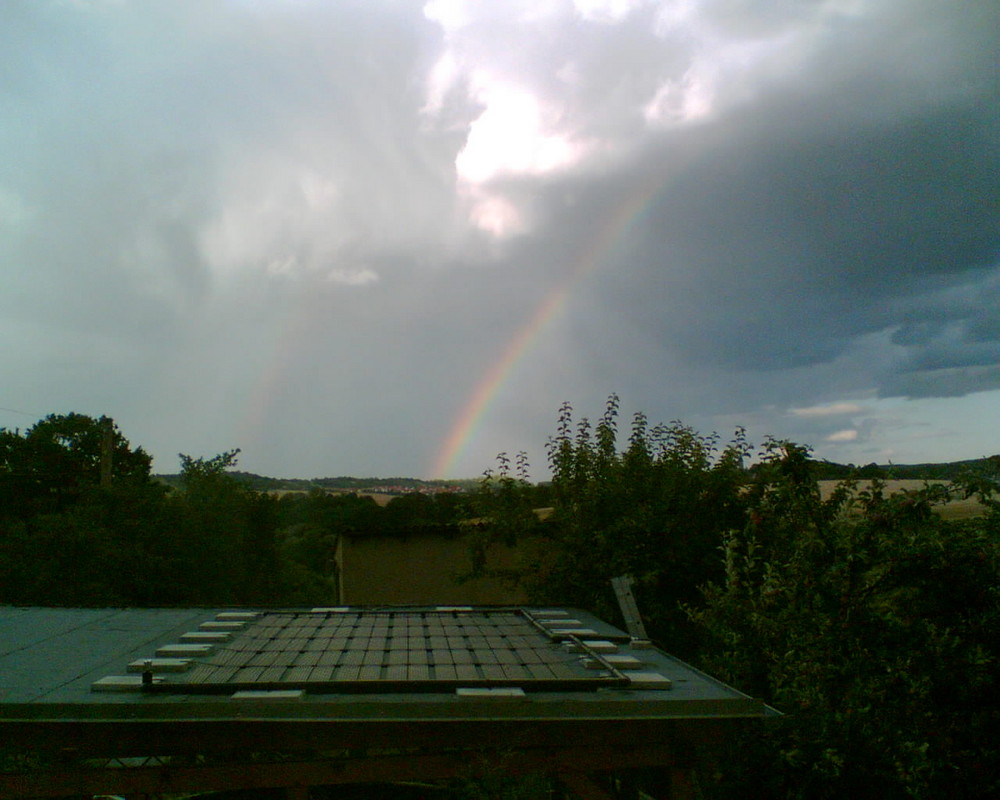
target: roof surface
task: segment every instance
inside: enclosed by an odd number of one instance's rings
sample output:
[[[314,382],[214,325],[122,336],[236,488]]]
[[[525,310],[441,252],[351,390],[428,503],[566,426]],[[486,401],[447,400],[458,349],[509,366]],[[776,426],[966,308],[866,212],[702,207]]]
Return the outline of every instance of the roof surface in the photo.
[[[765,716],[764,705],[582,611],[568,609],[455,607],[341,608],[276,611],[205,609],[61,609],[4,607],[0,609],[0,720],[124,719],[240,719],[251,707],[255,718],[312,719],[474,719],[482,716],[481,703],[487,702],[492,716],[522,719],[648,719]]]

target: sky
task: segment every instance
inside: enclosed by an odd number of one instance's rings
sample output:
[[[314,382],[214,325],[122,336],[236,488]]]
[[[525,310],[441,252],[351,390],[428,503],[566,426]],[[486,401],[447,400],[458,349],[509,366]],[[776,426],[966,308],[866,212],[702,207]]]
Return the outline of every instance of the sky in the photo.
[[[24,429],[48,413],[109,414],[130,441],[153,455],[155,472],[177,472],[179,453],[205,457],[240,447],[240,469],[275,476],[475,477],[494,466],[497,453],[526,451],[534,479],[546,478],[546,448],[564,401],[581,417],[599,418],[610,393],[620,396],[623,432],[634,412],[728,438],[741,426],[756,444],[771,436],[811,446],[816,457],[853,464],[951,461],[1000,453],[1000,4],[993,0],[503,0],[7,0],[0,16],[0,427]]]

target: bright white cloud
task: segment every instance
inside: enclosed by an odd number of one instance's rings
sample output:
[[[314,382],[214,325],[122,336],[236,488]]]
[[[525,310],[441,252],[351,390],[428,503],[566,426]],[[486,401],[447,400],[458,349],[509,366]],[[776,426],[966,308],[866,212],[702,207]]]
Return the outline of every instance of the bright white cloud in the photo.
[[[328,280],[332,282],[352,286],[363,286],[379,281],[379,275],[373,270],[366,268],[354,269],[356,270],[338,269],[331,270],[328,275]]]
[[[706,118],[711,114],[713,107],[714,93],[711,80],[697,70],[691,69],[678,80],[668,80],[661,85],[654,96],[643,109],[643,116],[646,121],[654,125],[669,125],[695,122]]]
[[[833,433],[825,437],[825,441],[833,443],[853,442],[858,439],[859,433],[856,429],[845,429]]]
[[[429,19],[439,24],[447,31],[453,31],[464,27],[472,21],[474,14],[473,6],[465,0],[430,0],[424,5],[423,14]]]
[[[447,129],[464,130],[464,142],[454,161],[460,191],[472,184],[480,186],[468,211],[471,223],[494,234],[531,228],[528,210],[498,184],[505,179],[548,181],[561,173],[605,163],[609,156],[626,159],[645,143],[644,126],[658,130],[706,122],[729,109],[751,101],[763,81],[791,79],[813,51],[829,20],[842,13],[835,5],[824,4],[783,17],[772,11],[765,24],[735,25],[740,16],[724,3],[692,0],[653,3],[624,0],[556,0],[495,5],[435,0],[424,5],[424,16],[441,26],[445,47],[427,77],[423,112]],[[621,47],[627,25],[631,48]],[[465,116],[455,116],[455,103],[465,109]],[[523,24],[530,15],[533,26]]]
[[[619,22],[642,5],[644,0],[573,0],[573,5],[582,18],[588,21],[611,23]]]
[[[793,416],[800,417],[824,417],[857,414],[863,412],[863,407],[856,403],[848,402],[839,402],[825,405],[819,405],[801,408],[794,408],[789,411]]]
[[[504,175],[540,175],[570,166],[579,161],[585,148],[555,131],[555,126],[547,122],[539,100],[527,91],[505,85],[483,77],[477,98],[484,107],[482,114],[471,124],[465,146],[455,160],[460,179],[472,183],[483,183]]]
[[[491,234],[498,239],[501,239],[526,232],[526,223],[523,214],[515,204],[498,192],[492,192],[486,187],[471,186],[467,188],[465,194],[470,206],[469,217],[476,227]]]

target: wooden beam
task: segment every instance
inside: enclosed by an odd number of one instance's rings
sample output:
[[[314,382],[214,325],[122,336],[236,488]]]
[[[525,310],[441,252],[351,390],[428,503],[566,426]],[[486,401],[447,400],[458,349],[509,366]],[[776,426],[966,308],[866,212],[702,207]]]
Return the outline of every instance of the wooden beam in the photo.
[[[606,746],[627,750],[638,743],[645,747],[688,751],[693,747],[716,747],[734,733],[740,720],[586,719],[575,720],[482,718],[449,720],[389,719],[368,721],[255,719],[251,718],[214,720],[184,719],[158,721],[94,720],[0,720],[0,741],[15,742],[26,751],[68,754],[77,757],[140,757],[147,756],[232,754],[234,750],[298,753],[308,756],[318,751],[404,747],[417,741],[423,749],[478,748],[493,750],[545,747],[560,749],[569,741],[575,746],[602,748]]]
[[[614,800],[613,796],[586,774],[580,773],[564,773],[559,775],[559,780],[578,797],[582,800]]]
[[[69,795],[122,794],[158,794],[230,789],[289,788],[339,784],[471,778],[487,775],[557,774],[578,792],[594,782],[585,779],[585,773],[651,766],[667,766],[672,763],[671,754],[662,748],[636,747],[629,749],[587,746],[520,750],[458,750],[449,753],[429,752],[401,755],[370,755],[353,758],[295,762],[224,764],[208,766],[174,766],[170,765],[98,769],[72,769],[41,771],[27,774],[0,774],[0,798],[5,800],[22,797],[56,797]],[[592,787],[584,797],[597,797]]]

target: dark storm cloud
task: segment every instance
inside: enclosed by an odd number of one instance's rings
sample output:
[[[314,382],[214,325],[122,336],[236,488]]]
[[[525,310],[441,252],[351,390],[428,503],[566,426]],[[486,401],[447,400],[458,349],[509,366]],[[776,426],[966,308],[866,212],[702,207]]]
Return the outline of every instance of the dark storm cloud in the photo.
[[[612,273],[601,275],[601,286],[611,303],[580,324],[582,337],[602,328],[601,318],[625,317],[693,370],[716,368],[766,373],[828,363],[852,350],[859,337],[891,330],[899,363],[880,373],[885,364],[861,365],[854,388],[877,387],[883,394],[944,395],[995,388],[995,371],[982,370],[960,382],[937,382],[927,370],[997,362],[994,333],[1000,314],[994,289],[1000,270],[1000,133],[996,74],[989,57],[994,45],[978,26],[987,21],[982,7],[947,27],[949,49],[924,54],[947,67],[949,82],[934,70],[892,63],[892,56],[912,55],[914,44],[886,39],[883,48],[835,52],[834,42],[827,46],[830,73],[846,72],[834,81],[817,66],[711,123],[652,136],[637,158],[632,175],[621,171],[590,188],[603,198],[617,198],[602,208],[600,199],[590,204],[592,213],[577,213],[586,199],[558,221],[599,219],[627,199],[627,190],[654,171],[663,189],[637,227]],[[943,323],[961,323],[961,329],[942,340],[936,332]]]
[[[689,346],[693,359],[774,369],[828,359],[844,348],[847,337],[889,327],[908,302],[918,304],[929,287],[962,283],[993,264],[1000,250],[1000,185],[996,129],[969,110],[883,129],[788,141],[779,125],[733,152],[728,147],[703,155],[703,163],[689,166],[651,213],[645,240],[636,246],[636,258],[648,272],[639,282],[648,293],[650,280],[663,280],[663,297],[681,301],[662,317],[665,339],[677,342],[696,321],[701,337]]]
[[[1000,269],[976,271],[965,281],[933,294],[919,298],[905,309],[900,326],[893,331],[891,342],[903,352],[881,388],[883,394],[910,397],[958,396],[996,388],[1000,361]]]

